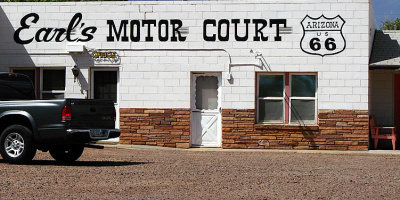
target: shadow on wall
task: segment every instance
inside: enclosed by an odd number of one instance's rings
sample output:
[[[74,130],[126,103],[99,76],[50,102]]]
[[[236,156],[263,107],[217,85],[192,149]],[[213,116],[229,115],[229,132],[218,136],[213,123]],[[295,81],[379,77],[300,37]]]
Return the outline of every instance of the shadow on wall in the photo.
[[[376,30],[375,34],[372,53],[371,55],[370,64],[373,65],[388,65],[396,63],[400,63],[398,61],[394,63],[392,59],[395,59],[400,57],[400,47],[399,43],[400,39],[400,31],[394,32],[385,33],[380,30]]]
[[[8,67],[27,67],[27,66],[31,67],[36,66],[24,46],[15,42],[13,37],[15,30],[6,14],[0,6],[0,67],[0,71],[9,71]]]
[[[89,54],[86,50],[82,53],[76,54],[71,54],[71,56],[73,60],[77,67],[81,70],[88,70],[90,66],[91,67],[95,65],[93,58],[89,55]],[[81,89],[80,89],[81,94],[85,94],[88,99],[89,95],[88,93],[89,89],[88,77],[86,77],[82,74],[84,73],[80,73],[76,80],[78,83]]]

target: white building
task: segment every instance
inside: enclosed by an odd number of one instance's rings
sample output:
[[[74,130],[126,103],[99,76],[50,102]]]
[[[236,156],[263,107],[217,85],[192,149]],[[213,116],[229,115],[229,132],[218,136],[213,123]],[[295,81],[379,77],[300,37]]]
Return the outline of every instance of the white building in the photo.
[[[193,146],[232,148],[327,149],[368,150],[369,88],[369,61],[375,27],[371,2],[367,0],[252,0],[241,1],[164,1],[102,2],[24,3],[0,3],[1,30],[0,34],[0,70],[30,74],[36,85],[38,98],[113,98],[119,110],[117,124],[122,132],[119,143],[128,144],[140,144],[187,148]],[[75,79],[72,70],[75,65],[79,70],[79,74]]]

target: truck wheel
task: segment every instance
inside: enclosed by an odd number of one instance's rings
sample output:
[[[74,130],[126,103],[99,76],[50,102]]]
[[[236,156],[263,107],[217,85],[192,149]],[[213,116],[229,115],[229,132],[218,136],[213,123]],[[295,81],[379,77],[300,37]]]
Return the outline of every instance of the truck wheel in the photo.
[[[51,155],[57,162],[64,163],[68,163],[76,161],[82,154],[84,149],[84,145],[83,145],[77,144],[79,145],[71,145],[59,147],[51,148],[49,151]]]
[[[0,137],[0,153],[4,160],[10,163],[23,163],[28,162],[32,160],[36,153],[36,149],[33,143],[32,133],[31,130],[24,126],[20,125],[11,125],[5,129],[2,133]]]

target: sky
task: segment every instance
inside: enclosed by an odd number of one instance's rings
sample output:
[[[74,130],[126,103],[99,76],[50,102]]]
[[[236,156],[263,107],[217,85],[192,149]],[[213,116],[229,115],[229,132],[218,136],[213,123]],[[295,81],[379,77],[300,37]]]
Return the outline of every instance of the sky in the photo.
[[[383,21],[384,23],[385,19],[393,20],[397,18],[400,18],[400,0],[372,0],[377,24],[377,28],[379,28]]]

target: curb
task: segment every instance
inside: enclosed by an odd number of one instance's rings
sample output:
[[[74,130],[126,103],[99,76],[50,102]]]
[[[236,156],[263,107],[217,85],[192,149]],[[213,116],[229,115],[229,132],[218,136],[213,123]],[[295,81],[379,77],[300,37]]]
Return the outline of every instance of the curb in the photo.
[[[379,150],[357,151],[352,151],[330,150],[288,150],[266,149],[233,149],[211,148],[192,148],[186,149],[174,148],[154,146],[138,145],[133,145],[111,144],[100,144],[105,147],[110,148],[124,149],[147,150],[151,150],[174,151],[182,151],[205,152],[252,152],[275,153],[290,153],[313,154],[325,154],[348,155],[400,155],[400,151],[390,150]]]

